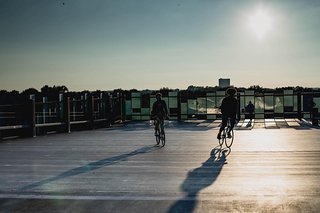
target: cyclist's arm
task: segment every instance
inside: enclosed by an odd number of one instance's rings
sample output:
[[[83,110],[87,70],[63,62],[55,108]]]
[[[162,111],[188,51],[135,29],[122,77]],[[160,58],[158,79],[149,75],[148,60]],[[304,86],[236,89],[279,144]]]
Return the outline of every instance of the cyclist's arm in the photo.
[[[156,112],[156,107],[155,102],[152,107],[150,118],[151,116],[151,119],[155,119],[155,114],[156,114],[155,110]]]
[[[163,106],[165,110],[165,116],[168,117],[168,111],[167,106],[165,101],[163,101]]]

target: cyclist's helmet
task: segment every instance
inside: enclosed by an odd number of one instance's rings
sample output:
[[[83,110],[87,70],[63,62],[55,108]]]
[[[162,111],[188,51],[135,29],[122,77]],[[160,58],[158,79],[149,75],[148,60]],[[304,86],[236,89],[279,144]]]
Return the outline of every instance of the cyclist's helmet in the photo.
[[[156,93],[155,97],[156,95],[156,99],[158,97],[162,97],[162,94],[160,93]]]
[[[237,92],[236,88],[232,87],[230,87],[226,90],[226,94],[233,96],[234,96]]]

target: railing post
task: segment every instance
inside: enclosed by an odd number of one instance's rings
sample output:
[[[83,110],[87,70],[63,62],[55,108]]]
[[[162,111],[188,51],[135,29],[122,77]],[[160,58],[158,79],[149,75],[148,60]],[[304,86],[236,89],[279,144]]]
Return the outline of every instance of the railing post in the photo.
[[[239,121],[241,118],[240,113],[241,113],[240,98],[240,94],[238,91],[237,96],[237,120]]]
[[[298,118],[299,119],[301,120],[303,116],[302,115],[301,102],[302,104],[301,100],[302,100],[301,94],[302,95],[300,91],[297,93],[297,104]]]
[[[317,119],[318,112],[318,108],[313,107],[311,110],[312,114],[311,112],[312,125],[317,126],[319,125],[318,118]]]
[[[93,117],[94,113],[94,95],[90,94],[87,99],[88,109],[87,114],[87,118],[89,122],[89,128],[92,129],[94,128],[94,115]]]
[[[121,94],[121,121],[124,122],[126,117],[126,112],[125,101],[126,99],[124,98],[126,98],[124,93],[122,91]]]
[[[66,126],[65,131],[68,133],[72,132],[71,131],[70,114],[70,99],[69,97],[65,97],[63,100],[63,120]]]
[[[107,121],[107,123],[106,121],[108,128],[111,124],[110,111],[110,97],[109,93],[105,93],[107,94],[104,94],[104,98],[103,99],[105,103],[104,109],[105,111],[105,117]]]
[[[178,113],[177,111],[178,115],[177,114],[178,121],[181,121],[181,104],[180,91],[178,91],[177,96],[177,101]]]
[[[46,123],[47,118],[45,117],[47,117],[48,109],[48,102],[47,104],[48,100],[48,97],[43,97],[42,99],[43,105],[42,103],[43,108],[42,113],[43,111],[42,118],[42,123]]]
[[[35,108],[35,100],[30,100],[29,103],[29,114],[30,112],[29,116],[31,117],[29,117],[30,133],[29,133],[32,137],[36,137],[36,120],[35,115],[36,117]]]

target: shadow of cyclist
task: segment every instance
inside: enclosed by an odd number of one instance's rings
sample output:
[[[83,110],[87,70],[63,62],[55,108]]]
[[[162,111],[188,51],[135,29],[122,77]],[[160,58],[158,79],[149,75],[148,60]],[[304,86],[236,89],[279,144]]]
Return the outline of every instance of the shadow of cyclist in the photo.
[[[128,153],[126,153],[116,156],[110,157],[93,162],[89,163],[85,165],[74,168],[61,173],[57,175],[28,185],[22,188],[21,191],[34,189],[33,188],[42,186],[51,182],[61,180],[59,179],[67,178],[90,172],[91,172],[98,169],[116,164],[120,162],[129,160],[131,156],[132,157],[136,155],[139,155],[148,153],[153,152],[160,149],[162,147],[152,146],[144,146],[144,147],[134,150]]]
[[[168,211],[169,213],[182,212],[186,213],[193,212],[197,203],[197,197],[200,191],[213,184],[221,172],[222,168],[226,163],[226,159],[227,155],[232,151],[228,148],[221,149],[223,148],[220,146],[216,147],[211,151],[210,156],[201,166],[189,172],[186,179],[184,181],[181,186],[181,190],[187,194],[182,198],[173,204]]]

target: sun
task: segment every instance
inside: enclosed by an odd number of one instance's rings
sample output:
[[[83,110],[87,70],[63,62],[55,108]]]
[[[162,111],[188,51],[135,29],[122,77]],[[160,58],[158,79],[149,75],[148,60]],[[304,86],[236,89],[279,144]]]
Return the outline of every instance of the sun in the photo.
[[[248,17],[248,26],[249,28],[259,40],[260,40],[264,39],[273,28],[273,23],[274,21],[272,17],[269,12],[265,9],[261,7],[259,7],[253,14]]]

